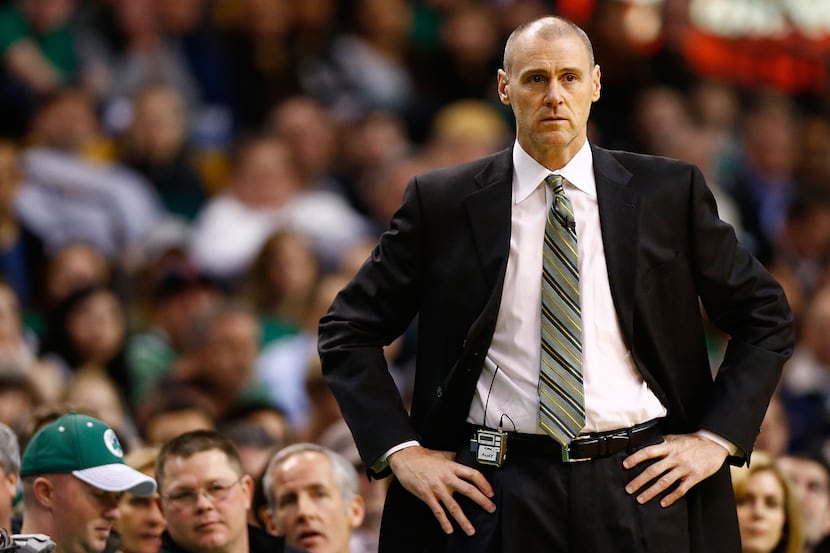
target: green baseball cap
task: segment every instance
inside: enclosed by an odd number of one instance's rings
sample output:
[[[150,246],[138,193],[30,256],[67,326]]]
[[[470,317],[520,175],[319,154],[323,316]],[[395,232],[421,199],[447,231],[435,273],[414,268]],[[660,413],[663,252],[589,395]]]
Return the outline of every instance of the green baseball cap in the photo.
[[[122,448],[114,431],[98,419],[71,411],[38,431],[25,449],[21,462],[20,477],[36,475],[70,473],[79,479],[99,489],[114,492],[129,492],[135,495],[146,497],[152,495],[156,489],[155,479],[126,465]]]

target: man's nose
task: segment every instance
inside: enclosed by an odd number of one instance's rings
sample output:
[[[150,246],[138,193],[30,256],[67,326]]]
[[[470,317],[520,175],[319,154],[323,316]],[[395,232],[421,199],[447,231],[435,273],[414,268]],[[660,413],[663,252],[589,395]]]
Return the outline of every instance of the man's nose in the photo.
[[[562,100],[562,88],[559,82],[555,79],[551,79],[548,84],[545,94],[545,100],[546,104],[551,105],[559,104]]]
[[[303,518],[308,517],[313,515],[316,511],[313,500],[306,494],[301,494],[298,498],[298,512]]]

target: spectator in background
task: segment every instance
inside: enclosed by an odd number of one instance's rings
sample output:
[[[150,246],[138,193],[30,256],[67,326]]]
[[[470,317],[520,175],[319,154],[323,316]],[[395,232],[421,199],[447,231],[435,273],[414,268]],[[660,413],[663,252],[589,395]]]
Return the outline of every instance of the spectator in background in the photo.
[[[152,253],[139,281],[141,285],[134,302],[139,321],[136,331],[130,336],[127,348],[127,360],[133,386],[128,392],[131,406],[139,406],[153,389],[158,381],[171,371],[174,364],[186,349],[187,339],[195,320],[203,313],[207,312],[222,301],[222,292],[218,285],[201,273],[184,250],[186,237],[182,236],[179,243],[163,247],[160,252]]]
[[[146,444],[153,446],[160,446],[180,435],[194,430],[214,430],[216,426],[216,418],[212,405],[199,390],[187,385],[178,385],[171,387],[159,388],[144,401],[137,409],[138,424],[140,433]]]
[[[503,40],[502,31],[496,7],[487,3],[474,3],[466,2],[447,9],[439,30],[440,44],[424,55],[417,56],[413,65],[416,76],[418,93],[417,111],[429,115],[423,119],[428,120],[442,107],[459,100],[472,100],[487,101],[498,107],[498,98],[492,84],[492,76],[500,66]],[[428,128],[416,128],[415,132],[426,136]]]
[[[324,276],[315,289],[314,296],[303,316],[303,325],[299,332],[279,339],[266,346],[259,355],[256,365],[257,375],[268,391],[272,402],[280,406],[285,410],[292,432],[301,435],[307,430],[312,417],[311,406],[306,389],[306,382],[309,369],[317,360],[317,324],[338,292],[348,281],[346,277],[335,274]]]
[[[800,142],[796,154],[797,158],[794,171],[799,186],[814,187],[826,187],[830,176],[830,121],[828,121],[827,114],[817,110],[811,110],[802,117],[800,132]]]
[[[292,34],[294,27],[295,2],[288,0],[245,0],[233,3],[237,9],[233,10],[235,17],[229,23],[223,37],[234,84],[238,123],[242,128],[250,130],[258,129],[267,118],[268,111],[280,101],[304,92],[299,75],[301,60],[295,55]]]
[[[12,287],[23,305],[29,307],[35,300],[43,285],[43,267],[45,254],[42,241],[20,219],[15,210],[15,206],[21,182],[20,152],[15,142],[2,140],[0,144],[0,274]]]
[[[773,459],[776,460],[788,452],[790,439],[789,425],[787,415],[782,401],[779,394],[775,394],[771,399],[764,418],[761,424],[760,432],[756,441],[755,448],[764,452]]]
[[[285,536],[287,543],[304,549],[310,553],[364,553],[353,549],[350,543],[352,531],[361,525],[364,513],[363,499],[358,493],[358,474],[350,462],[340,455],[319,445],[308,443],[299,443],[287,447],[277,452],[269,461],[263,480],[263,486],[270,510],[273,529],[277,535]]]
[[[388,229],[393,216],[401,204],[406,186],[410,179],[431,167],[425,158],[421,156],[402,156],[384,162],[367,172],[359,183],[357,189],[361,202],[364,206],[378,236]],[[361,262],[367,258],[363,255]]]
[[[0,76],[0,128],[5,135],[22,136],[29,118],[33,114],[38,96],[52,92],[61,86],[77,80],[82,69],[76,54],[76,38],[70,25],[70,20],[76,5],[76,0],[24,0],[19,2],[6,2],[0,12],[0,57],[2,61],[2,72]]]
[[[288,149],[283,142],[269,138],[257,138],[241,144],[234,162],[233,175],[228,190],[210,200],[197,217],[192,233],[190,250],[199,268],[210,276],[227,282],[236,283],[250,266],[256,254],[278,223],[280,210],[294,198],[302,186],[297,171]]]
[[[64,403],[75,409],[92,414],[114,430],[127,451],[131,451],[140,444],[135,425],[126,403],[123,390],[112,380],[106,372],[95,368],[86,368],[74,373],[67,385],[62,399]]]
[[[425,155],[429,164],[434,168],[447,167],[490,155],[507,147],[512,139],[512,130],[495,106],[480,100],[459,100],[443,107],[434,117],[428,142],[425,146]]]
[[[36,394],[42,398],[57,399],[62,391],[60,385],[60,375],[55,368],[39,361],[36,350],[36,339],[29,330],[25,329],[18,299],[14,291],[7,283],[0,280],[0,364],[2,368],[0,372],[10,375],[18,375],[28,380],[30,385],[36,387]],[[13,408],[9,413],[14,413]]]
[[[132,119],[123,136],[123,155],[126,164],[141,174],[151,182],[169,214],[191,222],[207,200],[207,192],[201,176],[189,158],[186,111],[183,97],[174,87],[157,84],[143,87],[134,95]]]
[[[350,139],[341,141],[341,154],[343,170],[347,180],[348,194],[352,202],[362,212],[368,211],[361,198],[359,188],[363,179],[378,167],[385,165],[395,160],[412,155],[416,145],[409,138],[405,122],[401,117],[389,112],[374,111],[347,125],[343,134]]]
[[[801,333],[792,358],[785,365],[780,386],[782,399],[789,419],[790,447],[791,451],[804,451],[819,448],[830,438],[830,417],[828,413],[830,397],[830,287],[824,286],[815,293],[806,309],[800,329]]]
[[[763,262],[768,262],[772,259],[773,247],[781,232],[796,189],[794,173],[798,143],[798,118],[793,103],[785,96],[761,95],[747,111],[743,123],[742,135],[743,155],[731,180],[724,180],[722,184],[737,204],[744,229],[748,235],[744,237],[747,246]]]
[[[244,472],[238,452],[229,439],[214,431],[195,431],[181,435],[163,445],[156,462],[156,477],[159,483],[160,505],[168,525],[162,539],[161,553],[276,553],[295,550],[285,545],[285,541],[246,523],[253,493],[253,478]]]
[[[357,0],[353,6],[351,27],[334,38],[329,51],[316,70],[308,73],[306,83],[307,93],[317,98],[342,120],[352,121],[372,111],[388,111],[404,117],[412,107],[415,95],[412,72],[409,66],[410,55],[408,39],[412,26],[413,16],[412,7],[404,0]]]
[[[225,424],[253,425],[267,433],[270,437],[270,441],[280,444],[290,443],[293,439],[288,427],[285,412],[279,407],[270,402],[247,401],[234,409],[226,416]]]
[[[0,422],[10,426],[17,434],[22,436],[26,434],[26,430],[36,409],[43,403],[38,388],[33,382],[30,376],[19,370],[19,367],[0,363]]]
[[[163,207],[151,184],[123,165],[111,162],[112,148],[101,131],[91,96],[78,89],[63,89],[42,101],[32,125],[32,133],[36,144],[23,153],[24,183],[18,195],[17,208],[20,217],[44,243],[51,251],[74,241],[88,242],[130,274],[141,265],[141,247],[152,229],[163,219]]]
[[[64,383],[68,383],[72,375],[83,370],[97,370],[108,376],[121,391],[131,389],[130,375],[127,370],[125,353],[127,326],[125,307],[119,297],[108,287],[101,285],[90,285],[73,291],[53,310],[41,347],[41,357],[46,362],[52,363],[62,376]]]
[[[90,87],[102,106],[104,126],[111,132],[118,133],[128,124],[135,94],[145,86],[158,83],[171,86],[181,95],[190,116],[196,116],[201,108],[201,95],[197,84],[183,55],[168,42],[156,13],[155,0],[114,0],[103,5],[101,11],[102,19],[96,28],[89,28],[81,53],[83,64],[91,68],[95,78]]]
[[[74,292],[84,287],[113,285],[116,280],[116,271],[99,249],[87,243],[81,242],[71,242],[47,254],[43,286],[38,291],[38,298],[32,307],[24,313],[25,324],[42,340],[47,331],[48,320],[66,298]],[[55,399],[51,396],[43,399]]]
[[[115,553],[156,553],[161,545],[161,537],[166,525],[158,503],[158,492],[148,496],[140,496],[127,492],[121,496],[119,503],[120,517],[115,523],[108,545],[108,551]],[[131,452],[125,456],[125,464],[153,478],[155,474],[154,467],[158,452],[158,448],[146,447]]]
[[[0,423],[0,528],[6,529],[10,533],[15,533],[20,527],[13,527],[12,515],[14,502],[17,495],[17,488],[20,472],[20,453],[17,436],[13,430],[7,425]]]
[[[305,235],[290,231],[277,231],[268,238],[261,248],[248,271],[243,291],[249,303],[257,312],[262,332],[262,342],[264,346],[281,337],[297,333],[303,327],[305,315],[313,299],[320,277],[321,269],[311,240]]]
[[[774,245],[775,251],[773,262],[780,270],[790,272],[801,296],[812,297],[820,287],[828,282],[830,263],[830,188],[826,185],[803,185],[799,181],[799,186],[793,197],[780,233]]]
[[[113,525],[119,516],[118,504],[122,492],[129,492],[139,496],[150,496],[156,491],[156,483],[152,478],[126,465],[123,458],[124,453],[113,430],[95,418],[71,412],[42,427],[34,436],[24,450],[20,475],[23,481],[24,512],[21,533],[44,533],[56,541],[56,553],[93,553],[103,551]]]
[[[801,454],[796,453],[782,456],[776,462],[780,469],[790,480],[795,494],[800,500],[804,531],[804,546],[803,553],[827,553],[830,549],[830,470],[825,459],[819,455]]]
[[[286,144],[296,165],[299,176],[305,187],[311,190],[324,190],[341,192],[342,185],[336,180],[335,173],[341,141],[340,124],[325,107],[313,98],[306,96],[295,96],[284,100],[275,105],[268,118],[268,132]]]
[[[226,148],[230,141],[236,114],[235,96],[235,83],[232,77],[227,54],[222,45],[218,34],[210,24],[209,13],[213,3],[205,0],[181,0],[174,2],[163,0],[152,0],[158,25],[164,30],[167,44],[184,59],[200,93],[201,106],[190,126],[191,144],[198,153],[211,148]]]
[[[268,392],[255,371],[260,341],[259,326],[257,320],[249,309],[234,303],[224,303],[199,316],[194,322],[186,351],[174,366],[172,372],[159,382],[158,386],[161,391],[171,390],[171,386],[188,386],[198,391],[207,401],[217,421],[221,422],[238,405],[250,400],[257,402],[269,400]]]
[[[259,480],[272,454],[285,444],[278,440],[264,428],[254,422],[242,420],[237,420],[223,424],[218,431],[231,440],[239,453],[244,472],[252,476],[255,481]]]
[[[755,453],[751,466],[732,467],[732,478],[741,537],[742,553],[801,553],[803,545],[803,526],[798,497],[784,473],[766,456],[761,453]]]

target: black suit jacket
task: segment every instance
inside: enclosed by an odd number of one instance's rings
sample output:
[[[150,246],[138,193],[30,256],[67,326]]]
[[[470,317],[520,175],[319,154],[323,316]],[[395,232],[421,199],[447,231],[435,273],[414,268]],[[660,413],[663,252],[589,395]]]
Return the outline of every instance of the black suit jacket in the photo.
[[[403,204],[374,252],[321,321],[319,346],[324,374],[338,400],[367,467],[395,444],[414,439],[433,449],[456,450],[464,439],[464,424],[475,386],[495,328],[508,254],[512,187],[512,153],[507,150],[482,160],[417,176],[408,186]],[[668,409],[666,431],[679,434],[706,428],[734,442],[742,453],[735,463],[748,460],[768,402],[793,343],[791,315],[781,288],[736,239],[733,230],[718,218],[715,203],[698,168],[685,162],[592,147],[602,234],[612,294],[622,333],[645,380]],[[688,494],[693,552],[739,551],[736,517],[728,471],[728,465]],[[441,532],[428,509],[394,482],[387,498],[381,542],[390,551],[427,551],[424,540]],[[402,333],[417,313],[419,322],[416,373],[411,415],[407,412],[388,373],[381,348]],[[714,324],[732,337],[715,380],[709,368],[700,304]]]

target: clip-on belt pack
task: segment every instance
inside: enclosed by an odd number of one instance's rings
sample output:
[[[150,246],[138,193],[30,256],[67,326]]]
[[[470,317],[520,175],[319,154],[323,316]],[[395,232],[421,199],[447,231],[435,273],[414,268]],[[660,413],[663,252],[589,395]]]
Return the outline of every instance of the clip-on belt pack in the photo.
[[[470,440],[470,451],[476,454],[476,459],[479,463],[499,467],[503,465],[506,459],[507,451],[507,444],[506,433],[500,429],[496,430],[478,429]]]

